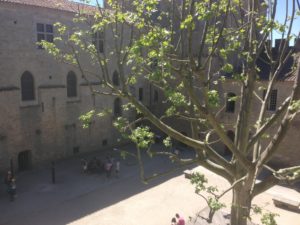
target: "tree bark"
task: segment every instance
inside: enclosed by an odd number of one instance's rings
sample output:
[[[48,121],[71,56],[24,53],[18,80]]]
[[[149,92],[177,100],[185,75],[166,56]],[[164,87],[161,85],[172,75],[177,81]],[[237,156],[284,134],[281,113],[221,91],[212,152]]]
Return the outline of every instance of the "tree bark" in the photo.
[[[241,184],[242,185],[237,185],[237,187],[233,188],[233,196],[231,210],[231,225],[247,225],[247,223],[250,213],[251,206],[250,189],[246,188]]]

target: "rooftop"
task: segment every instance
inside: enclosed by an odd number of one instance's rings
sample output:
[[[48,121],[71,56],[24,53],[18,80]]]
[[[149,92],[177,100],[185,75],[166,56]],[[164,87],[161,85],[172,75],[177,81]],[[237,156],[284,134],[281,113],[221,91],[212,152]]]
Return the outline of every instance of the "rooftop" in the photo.
[[[71,1],[69,0],[0,0],[0,4],[3,3],[19,4],[31,6],[41,7],[46,8],[59,10],[64,11],[72,12],[76,12],[84,10],[91,11],[91,10],[95,10],[95,7],[93,6],[88,5]]]

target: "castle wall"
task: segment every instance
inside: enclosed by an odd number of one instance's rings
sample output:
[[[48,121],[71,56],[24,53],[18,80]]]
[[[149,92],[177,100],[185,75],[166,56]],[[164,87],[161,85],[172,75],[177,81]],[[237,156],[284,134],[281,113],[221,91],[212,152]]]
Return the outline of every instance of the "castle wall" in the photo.
[[[36,23],[53,24],[58,21],[71,27],[74,14],[68,12],[18,4],[0,3],[0,104],[0,172],[9,168],[11,158],[18,169],[19,152],[30,150],[32,167],[47,161],[69,157],[75,154],[99,150],[117,145],[120,136],[112,125],[112,116],[101,118],[95,118],[88,129],[83,129],[79,119],[80,115],[93,109],[100,110],[113,107],[114,97],[98,96],[92,97],[90,90],[77,68],[56,61],[42,49],[38,49],[36,44],[37,40]],[[35,100],[30,101],[21,101],[21,75],[27,70],[33,75],[34,81]],[[73,71],[76,75],[77,81],[77,97],[67,97],[66,79],[69,71]],[[115,71],[114,61],[112,62],[110,70]],[[95,71],[98,69],[90,67]]]

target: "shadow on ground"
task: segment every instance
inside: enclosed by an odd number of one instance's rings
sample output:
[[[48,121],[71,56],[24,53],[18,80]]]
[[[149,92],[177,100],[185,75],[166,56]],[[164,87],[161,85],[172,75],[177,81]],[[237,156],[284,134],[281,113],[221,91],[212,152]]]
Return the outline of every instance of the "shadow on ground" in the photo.
[[[56,184],[51,184],[51,172],[50,168],[46,168],[19,174],[17,176],[17,188],[18,196],[15,202],[9,202],[8,198],[3,187],[0,191],[0,210],[1,214],[0,221],[0,225],[18,225],[22,224],[33,225],[48,224],[54,225],[67,224],[72,222],[138,194],[165,182],[166,181],[181,174],[187,167],[178,169],[170,174],[153,179],[146,185],[142,183],[139,177],[139,171],[137,163],[131,157],[121,162],[121,173],[119,178],[114,177],[106,178],[105,174],[96,174],[88,175],[82,173],[80,165],[80,157],[67,160],[56,163]],[[151,158],[143,153],[143,159],[146,173],[148,176],[158,172],[165,172],[175,168],[175,164],[165,157],[157,157]],[[95,156],[104,159],[107,154],[99,153],[83,156],[86,158],[91,158]],[[181,152],[182,156],[187,158],[193,155],[192,151],[187,150]],[[133,151],[134,147],[131,145],[124,147],[124,150]],[[155,150],[164,148],[160,145],[154,145]],[[114,157],[119,157],[116,153]]]

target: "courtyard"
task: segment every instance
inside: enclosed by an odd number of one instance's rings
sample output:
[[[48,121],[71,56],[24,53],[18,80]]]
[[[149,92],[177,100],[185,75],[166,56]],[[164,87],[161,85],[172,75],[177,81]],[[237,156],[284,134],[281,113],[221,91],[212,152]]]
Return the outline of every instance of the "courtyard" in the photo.
[[[201,167],[191,166],[187,168],[181,168],[169,174],[152,180],[146,185],[140,181],[138,166],[134,159],[129,157],[121,161],[121,172],[119,177],[106,178],[105,174],[85,174],[81,171],[80,162],[81,157],[75,157],[68,160],[64,160],[56,163],[56,184],[51,184],[51,171],[50,166],[17,174],[17,188],[18,196],[14,202],[10,202],[4,189],[4,185],[1,186],[0,203],[1,214],[0,219],[0,225],[61,225],[66,224],[83,225],[137,225],[141,224],[146,225],[157,224],[168,225],[176,212],[182,214],[187,221],[202,209],[206,207],[205,202],[194,192],[194,188],[182,173],[186,169],[198,170],[205,174],[211,183],[218,186],[221,190],[225,190],[229,185],[225,180]],[[254,203],[281,216],[277,218],[278,224],[300,225],[300,217],[298,213],[276,208],[272,202],[272,196],[281,195],[291,198],[300,198],[300,194],[294,190],[278,186],[276,186],[255,199]],[[164,172],[176,167],[168,158],[159,157],[149,158],[144,154],[145,171],[148,176],[158,172]],[[223,201],[227,206],[225,212],[229,210],[231,194],[223,196]],[[182,156],[187,157],[193,155],[192,151],[186,150],[181,152]],[[95,156],[104,157],[103,153],[82,156],[89,159]],[[135,150],[133,146],[129,145],[123,148],[129,151]],[[159,145],[155,145],[156,150],[163,147]],[[115,158],[119,157],[119,153],[115,153]]]

